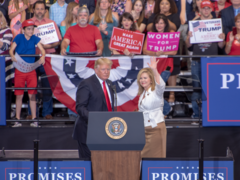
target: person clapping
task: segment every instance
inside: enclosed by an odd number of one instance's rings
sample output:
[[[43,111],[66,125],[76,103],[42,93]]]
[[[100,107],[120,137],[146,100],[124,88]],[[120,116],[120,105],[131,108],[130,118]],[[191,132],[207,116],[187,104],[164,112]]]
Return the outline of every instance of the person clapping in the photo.
[[[235,18],[235,28],[234,26],[233,31],[229,32],[227,35],[226,41],[226,45],[225,50],[226,54],[231,55],[240,55],[239,48],[240,50],[240,14],[238,14]]]

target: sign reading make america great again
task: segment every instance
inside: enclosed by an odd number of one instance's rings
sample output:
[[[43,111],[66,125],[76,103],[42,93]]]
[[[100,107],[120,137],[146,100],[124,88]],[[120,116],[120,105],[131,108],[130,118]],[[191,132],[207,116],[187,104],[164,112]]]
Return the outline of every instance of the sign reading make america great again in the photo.
[[[40,38],[41,38],[41,43],[44,44],[48,44],[53,43],[59,41],[57,33],[55,28],[54,23],[50,23],[42,25],[41,25],[36,28],[35,27],[34,34]]]
[[[111,35],[110,48],[113,49],[123,51],[126,49],[135,54],[141,54],[142,50],[143,43],[144,39],[144,34],[138,32],[130,31],[114,27],[113,30],[112,37]]]

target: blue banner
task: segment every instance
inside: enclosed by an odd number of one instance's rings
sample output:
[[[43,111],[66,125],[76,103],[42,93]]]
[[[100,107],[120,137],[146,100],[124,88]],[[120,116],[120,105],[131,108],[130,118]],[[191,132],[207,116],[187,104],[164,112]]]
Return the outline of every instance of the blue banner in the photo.
[[[91,180],[91,161],[83,161],[77,160],[71,161],[67,160],[69,161],[39,161],[38,168],[38,180]],[[33,168],[33,161],[0,161],[0,173],[1,179],[8,180],[32,180],[34,179]]]
[[[142,163],[142,180],[198,180],[198,172],[199,170],[198,161],[194,160],[177,160],[179,161],[173,160],[143,160]],[[233,180],[233,161],[204,161],[204,180]]]
[[[1,101],[0,106],[0,125],[6,125],[6,99],[5,95],[6,97],[5,80],[5,57],[1,56],[3,57],[0,57],[0,103]]]
[[[203,102],[202,106],[203,110],[203,115],[202,119],[203,123],[203,126],[240,126],[240,117],[239,113],[240,101],[240,58],[236,58],[232,57],[231,58],[227,57],[221,58],[201,58],[202,78],[202,85],[204,93],[206,94],[207,100]]]

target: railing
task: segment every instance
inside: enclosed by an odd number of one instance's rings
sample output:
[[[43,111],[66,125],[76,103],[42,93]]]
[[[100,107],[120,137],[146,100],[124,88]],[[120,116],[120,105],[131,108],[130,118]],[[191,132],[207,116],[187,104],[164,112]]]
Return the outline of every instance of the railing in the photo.
[[[201,90],[201,88],[194,88],[191,86],[166,86],[165,91],[166,92],[174,91],[175,92],[192,92],[195,90]],[[190,55],[177,55],[173,56],[169,55],[170,56],[163,56],[165,57],[169,57],[188,58],[203,58],[201,57],[209,58],[216,57],[214,58],[222,57],[226,57],[225,55],[209,56]],[[37,90],[41,90],[52,89],[50,88],[39,87],[35,88],[20,88],[10,87],[6,87],[6,90],[13,90],[18,89],[31,90],[35,89]],[[191,76],[191,71],[181,71],[179,75],[177,76]],[[60,119],[56,120],[39,120],[42,122],[64,122],[67,120],[63,120]],[[60,103],[56,103],[52,105],[55,108],[65,108],[66,106]],[[19,55],[22,57],[39,57],[42,55]],[[173,120],[167,120],[170,121],[193,121],[190,119],[184,119],[186,120],[180,119],[177,119]],[[27,108],[28,106],[28,105],[23,103],[22,108]],[[84,57],[95,57],[97,56],[89,55],[84,55]],[[78,55],[71,55],[71,57],[81,57]],[[32,120],[21,120],[21,121],[25,122],[29,122]],[[7,120],[7,122],[13,122],[16,120]],[[0,55],[0,56],[9,57],[9,55]],[[229,57],[239,57],[240,59],[240,56],[226,56]],[[16,104],[12,104],[13,109],[14,108]],[[191,107],[191,103],[187,103],[189,104],[189,107]],[[134,56],[135,57],[139,55]],[[71,121],[70,119],[69,121]]]

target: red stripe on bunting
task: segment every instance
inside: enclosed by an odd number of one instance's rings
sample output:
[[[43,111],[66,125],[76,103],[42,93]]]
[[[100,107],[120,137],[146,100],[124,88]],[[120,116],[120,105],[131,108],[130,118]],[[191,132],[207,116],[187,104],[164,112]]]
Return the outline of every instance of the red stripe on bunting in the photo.
[[[76,105],[76,102],[66,93],[64,91],[59,80],[58,76],[52,68],[51,62],[51,58],[50,57],[46,57],[45,60],[44,68],[46,73],[47,74],[49,83],[53,93],[57,100],[58,100],[63,104],[76,113],[77,113],[75,109]]]
[[[134,111],[138,109],[138,104],[139,96],[137,96],[132,100],[130,100],[125,103],[122,105],[117,107],[117,111]]]

